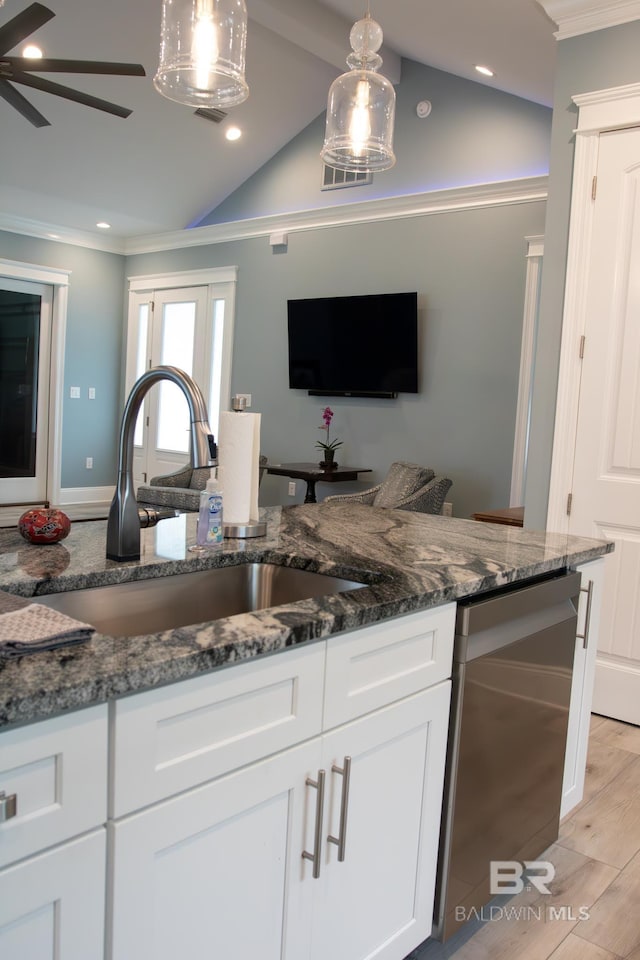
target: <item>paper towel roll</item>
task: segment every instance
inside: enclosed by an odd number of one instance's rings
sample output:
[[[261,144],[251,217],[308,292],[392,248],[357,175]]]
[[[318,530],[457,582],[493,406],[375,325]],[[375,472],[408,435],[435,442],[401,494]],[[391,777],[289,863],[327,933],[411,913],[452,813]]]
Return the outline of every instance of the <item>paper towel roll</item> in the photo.
[[[259,455],[260,449],[260,414],[241,412],[222,412],[220,416],[219,433],[219,472],[223,495],[223,523],[245,524],[258,519]]]

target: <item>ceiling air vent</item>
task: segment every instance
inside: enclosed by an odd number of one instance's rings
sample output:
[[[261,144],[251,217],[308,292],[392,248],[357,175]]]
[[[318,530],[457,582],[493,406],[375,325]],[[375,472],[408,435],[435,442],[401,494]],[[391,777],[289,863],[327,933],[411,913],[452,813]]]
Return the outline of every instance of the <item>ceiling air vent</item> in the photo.
[[[220,123],[227,117],[228,113],[220,109],[210,108],[199,108],[195,111],[195,115],[211,121],[215,123]]]
[[[373,174],[370,172],[357,172],[345,171],[334,168],[326,164],[323,164],[321,190],[330,190],[369,184],[373,182]]]

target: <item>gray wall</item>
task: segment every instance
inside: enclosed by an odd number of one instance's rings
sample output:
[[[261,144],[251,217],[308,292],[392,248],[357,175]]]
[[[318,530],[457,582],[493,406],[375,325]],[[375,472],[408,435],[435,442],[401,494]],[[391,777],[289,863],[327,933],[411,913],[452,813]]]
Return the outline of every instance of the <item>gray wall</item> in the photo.
[[[374,176],[372,184],[344,190],[320,191],[321,163],[319,155],[324,135],[325,116],[321,115],[243,185],[201,221],[202,225],[391,196],[397,196],[458,186],[544,175],[548,172],[551,114],[550,109],[471,81],[407,60],[402,60],[402,80],[396,89],[397,102],[394,144],[397,161],[393,169]],[[427,119],[419,119],[416,114],[416,104],[425,98],[432,102],[432,112]]]
[[[571,100],[573,95],[640,81],[640,20],[630,23],[559,42],[555,83],[549,192],[545,233],[545,247],[535,371],[525,504],[527,526],[544,527],[546,522],[553,438],[567,253],[574,146],[574,131],[578,113]]]
[[[72,245],[52,242],[0,231],[0,257],[50,267],[71,270],[68,303],[65,356],[62,459],[62,487],[109,485],[114,483],[117,445],[117,422],[121,406],[120,387],[123,333],[124,257]],[[81,400],[69,399],[70,385],[81,387]],[[89,402],[87,395],[89,385],[96,388],[96,399]],[[87,471],[84,459],[93,456],[94,468]]]
[[[232,390],[253,395],[253,409],[262,413],[262,450],[275,462],[319,460],[315,447],[325,401],[288,388],[286,322],[287,298],[391,292],[418,290],[421,339],[421,392],[392,401],[335,398],[329,401],[335,413],[332,435],[344,440],[337,460],[375,470],[362,488],[383,477],[390,462],[398,458],[424,463],[454,479],[451,495],[456,516],[467,516],[475,510],[508,505],[516,406],[525,273],[526,235],[542,233],[545,204],[532,203],[364,225],[355,225],[291,234],[287,253],[274,253],[264,238],[127,258],[128,275],[232,264],[239,266]],[[265,476],[260,497],[264,503],[289,502],[284,479]],[[338,491],[325,485],[317,489],[321,496]]]

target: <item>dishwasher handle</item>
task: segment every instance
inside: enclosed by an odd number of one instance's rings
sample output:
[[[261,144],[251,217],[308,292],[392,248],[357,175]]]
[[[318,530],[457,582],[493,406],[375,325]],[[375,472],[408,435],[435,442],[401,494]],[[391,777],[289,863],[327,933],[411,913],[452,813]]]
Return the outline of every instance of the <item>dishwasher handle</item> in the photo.
[[[519,588],[514,588],[486,599],[470,600],[458,606],[455,631],[457,635],[468,636],[535,613],[547,607],[559,604],[568,599],[574,602],[576,609],[580,590],[581,573],[568,573],[551,579]]]

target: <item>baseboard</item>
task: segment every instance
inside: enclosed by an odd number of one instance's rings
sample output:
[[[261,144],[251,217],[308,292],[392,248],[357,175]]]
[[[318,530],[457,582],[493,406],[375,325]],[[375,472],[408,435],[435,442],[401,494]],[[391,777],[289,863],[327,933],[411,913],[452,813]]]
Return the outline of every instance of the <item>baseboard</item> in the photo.
[[[97,519],[106,518],[113,496],[115,488],[110,485],[100,487],[62,488],[57,502],[52,501],[50,506],[59,508],[67,514],[71,520]],[[16,525],[21,515],[30,508],[26,504],[19,507],[0,507],[0,527],[7,527]],[[34,502],[34,508],[42,505]]]
[[[640,722],[640,710],[638,698],[640,687],[640,670],[636,664],[609,660],[605,655],[598,654],[595,667],[595,680],[591,712],[636,725]]]

